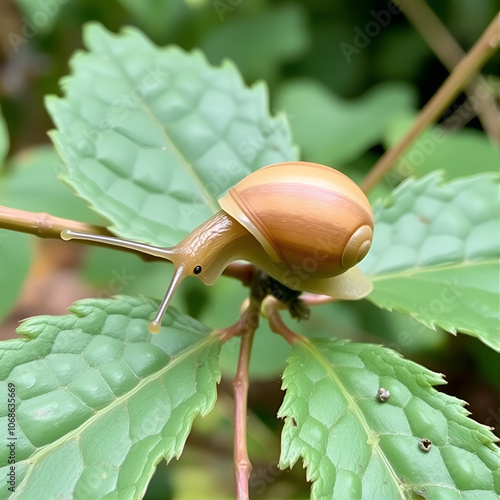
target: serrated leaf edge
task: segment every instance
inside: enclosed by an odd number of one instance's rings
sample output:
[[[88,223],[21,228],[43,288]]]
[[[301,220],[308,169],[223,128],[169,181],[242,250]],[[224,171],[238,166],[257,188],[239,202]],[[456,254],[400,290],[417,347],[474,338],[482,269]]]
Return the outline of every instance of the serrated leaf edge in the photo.
[[[396,196],[416,185],[425,189],[430,187],[437,188],[443,188],[466,182],[474,182],[483,180],[497,181],[500,175],[495,172],[483,172],[473,175],[444,181],[444,171],[437,170],[421,178],[410,177],[401,182],[388,197],[376,200],[373,205],[374,212],[392,205]],[[419,274],[469,266],[489,264],[498,264],[498,260],[491,259],[477,260],[468,260],[458,261],[423,267],[415,267],[378,274],[368,273],[373,283],[393,278],[410,277],[415,274]],[[406,313],[427,327],[434,330],[439,327],[454,335],[459,332],[453,323],[443,321],[430,321],[413,312],[403,308],[386,306],[383,302],[373,299],[371,295],[367,298],[378,306],[389,311],[396,310]],[[460,332],[474,336],[496,352],[500,352],[500,337],[497,343],[492,342],[480,335],[478,331],[468,327],[460,327]]]
[[[393,479],[401,498],[405,498],[404,489],[401,489],[401,483],[381,449],[380,449],[378,436],[371,429],[356,404],[354,399],[346,389],[335,372],[312,342],[308,339],[304,339],[295,346],[299,346],[307,351],[318,360],[325,369],[329,377],[340,391],[348,403],[348,407],[359,422],[366,434],[367,438],[367,442],[377,454]],[[307,468],[306,477],[308,481],[315,482],[319,477],[319,467],[311,469],[308,463],[307,458],[303,453],[299,452],[293,463],[283,463],[280,455],[280,468],[288,466],[292,468],[300,456],[302,456],[303,464],[304,468]],[[285,417],[285,426],[289,421],[288,415],[283,415],[281,407],[277,416],[281,418]],[[281,389],[286,389],[285,380]],[[348,342],[343,342],[342,345]]]
[[[376,305],[389,311],[397,310],[409,315],[427,327],[435,331],[438,326],[453,335],[457,335],[458,331],[476,337],[488,347],[500,353],[500,324],[498,327],[499,338],[497,342],[492,341],[480,334],[477,329],[461,326],[458,329],[453,322],[441,320],[431,320],[424,318],[417,312],[412,311],[404,307],[395,307],[386,305],[384,301],[378,300],[371,295],[367,298]],[[497,261],[490,259],[484,260],[464,261],[447,264],[442,264],[437,266],[421,267],[417,267],[405,270],[400,273],[396,271],[392,273],[376,275],[371,275],[372,282],[376,282],[378,276],[380,281],[388,279],[398,279],[401,277],[410,277],[414,274],[424,274],[427,272],[433,272],[462,267],[471,267],[479,265],[496,265]]]
[[[428,388],[448,401],[443,405],[467,420],[463,422],[457,422],[457,425],[469,424],[466,429],[474,432],[474,436],[479,446],[486,446],[500,458],[500,449],[495,445],[500,439],[490,431],[494,429],[467,418],[470,413],[465,407],[468,403],[450,395],[435,390],[435,385],[442,385],[447,383],[443,374],[437,373],[409,360],[404,360],[411,366],[419,367],[419,373],[416,377],[410,372],[419,386]],[[327,373],[330,373],[329,364],[316,346],[314,342],[329,343],[335,343],[339,348],[351,342],[349,340],[341,339],[326,339],[302,338],[300,342],[295,345],[287,361],[289,367],[298,347],[320,356],[315,356],[326,369]],[[319,478],[319,467],[310,467],[303,449],[296,449],[292,457],[286,462],[282,461],[283,449],[280,456],[279,467],[282,469],[286,467],[292,468],[300,457],[302,458],[303,466],[306,470],[306,479],[313,483]],[[373,440],[371,434],[367,432],[367,443],[378,450],[382,463],[387,465],[391,476],[395,479],[395,483],[402,498],[407,498],[404,493],[406,490],[418,493],[414,485],[408,484],[408,488],[401,490],[404,485],[395,473],[378,446],[378,439]],[[282,432],[282,439],[286,430],[293,425],[294,416],[285,414],[289,411],[294,402],[285,400],[278,412],[278,417],[286,419]],[[371,347],[383,350],[385,354],[402,358],[402,354],[379,345],[372,344]],[[282,390],[288,390],[288,383],[285,378],[287,370],[284,371],[283,378]],[[334,380],[342,393],[345,397],[344,387],[340,380]],[[350,397],[346,399],[351,407],[356,408],[355,400]],[[364,419],[358,419],[366,432],[367,423]],[[450,418],[448,412],[442,412],[446,419]],[[447,406],[454,403],[453,407]]]
[[[140,380],[138,384],[131,390],[116,398],[105,408],[100,410],[78,427],[55,441],[43,447],[37,449],[26,461],[30,463],[30,468],[16,488],[20,491],[35,469],[36,463],[42,459],[61,444],[76,437],[94,422],[113,409],[138,392],[147,384],[163,376],[185,359],[219,341],[219,337],[215,335],[208,335],[193,346],[189,347],[171,359],[169,363],[162,369]],[[167,462],[175,457],[179,457],[182,452],[184,442],[178,449],[168,454],[163,457]],[[213,405],[202,407],[192,415],[191,422],[197,414],[204,416],[212,409]],[[220,373],[215,377],[217,384],[221,377]]]
[[[211,64],[203,51],[199,49],[187,51],[176,45],[170,45],[163,47],[157,46],[137,28],[130,26],[125,27],[117,33],[110,32],[99,22],[89,22],[84,26],[83,35],[84,43],[87,50],[80,50],[71,57],[69,65],[72,70],[77,66],[79,58],[94,53],[99,53],[94,43],[93,37],[99,37],[106,42],[101,43],[101,47],[112,39],[117,40],[129,36],[137,36],[147,43],[152,50],[165,54],[171,52],[181,54],[185,57],[190,57],[198,60],[211,68],[229,72],[237,77],[239,83],[255,96],[263,100],[271,123],[276,123],[277,119],[284,120],[287,131],[290,135],[290,125],[286,114],[271,114],[268,87],[264,81],[259,81],[250,86],[246,85],[242,76],[233,61],[226,59],[218,66]],[[81,198],[85,199],[93,210],[110,222],[109,230],[120,235],[120,228],[114,223],[102,212],[97,201],[79,192],[78,184],[71,181],[70,170],[66,162],[64,148],[58,138],[64,132],[57,129],[51,129],[48,134],[55,146],[57,152],[67,169],[66,173],[60,175],[60,179],[77,193]],[[165,139],[172,147],[180,163],[184,165],[186,170],[190,175],[207,205],[213,213],[219,212],[220,208],[218,201],[208,192],[191,165],[178,150],[164,131],[164,127],[160,127]],[[45,101],[46,107],[53,118],[54,107],[67,98],[64,87],[76,77],[72,73],[60,79],[60,85],[63,90],[63,97],[52,95],[46,96]],[[154,113],[145,102],[141,101],[140,105],[156,120]],[[293,143],[293,148],[298,157],[299,152],[297,146]],[[109,53],[111,60],[117,61],[116,57]],[[123,78],[128,78],[125,72]],[[118,64],[118,72],[121,68]]]

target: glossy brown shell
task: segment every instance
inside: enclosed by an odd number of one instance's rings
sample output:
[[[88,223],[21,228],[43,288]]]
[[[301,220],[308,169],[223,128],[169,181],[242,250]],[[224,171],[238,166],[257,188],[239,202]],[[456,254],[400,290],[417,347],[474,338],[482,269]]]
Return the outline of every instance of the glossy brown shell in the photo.
[[[348,177],[335,169],[319,164],[304,162],[287,162],[267,166],[250,174],[230,190],[219,202],[222,208],[250,231],[273,260],[282,262],[299,275],[301,271],[312,277],[336,276],[357,264],[367,253],[371,244],[373,232],[373,214],[367,198],[358,186]]]

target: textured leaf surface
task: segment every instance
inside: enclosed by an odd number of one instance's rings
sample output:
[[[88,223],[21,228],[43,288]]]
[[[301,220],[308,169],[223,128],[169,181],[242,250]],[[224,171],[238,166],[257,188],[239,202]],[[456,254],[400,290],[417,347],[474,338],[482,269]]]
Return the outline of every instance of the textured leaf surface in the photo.
[[[7,394],[7,382],[16,384],[17,401],[16,494],[13,498],[121,498],[141,498],[156,465],[163,457],[167,460],[180,455],[195,415],[208,413],[216,400],[216,386],[220,376],[217,362],[219,343],[202,325],[171,309],[163,324],[166,328],[156,336],[150,335],[147,329],[148,321],[156,309],[157,302],[123,296],[111,300],[86,299],[72,306],[73,315],[61,317],[37,317],[24,322],[18,331],[30,338],[0,343],[0,393]],[[0,449],[0,473],[5,477],[8,448]],[[5,397],[0,410],[0,425],[7,429],[7,408]],[[7,493],[3,482],[0,497],[5,498]]]
[[[289,115],[294,138],[300,146],[303,158],[336,167],[341,163],[358,157],[369,148],[380,142],[391,120],[397,114],[410,111],[414,106],[414,94],[410,87],[404,85],[391,83],[377,86],[358,99],[352,100],[341,98],[322,85],[310,80],[301,79],[283,85],[277,97],[278,106],[286,110]]]
[[[51,135],[69,170],[64,179],[99,212],[112,222],[111,229],[119,235],[164,246],[177,243],[190,231],[219,209],[217,200],[225,191],[250,172],[267,164],[296,159],[297,153],[291,142],[287,121],[284,117],[274,118],[269,117],[267,89],[261,84],[247,89],[235,67],[227,63],[218,68],[210,66],[200,52],[187,53],[176,47],[156,48],[138,30],[126,29],[119,35],[110,34],[98,25],[92,24],[85,29],[84,41],[90,52],[80,53],[71,60],[72,76],[64,80],[65,98],[48,98],[47,106],[59,130]]]
[[[411,498],[440,499],[498,499],[500,494],[500,453],[494,442],[496,438],[487,428],[469,419],[461,401],[436,391],[432,386],[443,383],[441,376],[403,358],[395,352],[380,346],[331,340],[312,340],[299,343],[293,350],[283,377],[283,383],[286,393],[279,415],[285,418],[282,440],[281,467],[291,467],[302,456],[309,480],[313,481],[311,498],[386,500]],[[380,387],[390,390],[390,398],[384,404],[376,398]],[[430,451],[425,453],[418,446],[423,437],[433,442]]]
[[[420,180],[409,180],[397,188],[389,200],[375,205],[374,212],[376,221],[373,247],[360,267],[371,276],[375,288],[369,298],[379,306],[390,309],[394,308],[408,313],[429,327],[437,325],[451,332],[459,331],[476,336],[487,345],[500,352],[499,308],[499,270],[500,244],[498,178],[495,174],[483,174],[455,180],[443,185],[440,174],[432,174]]]
[[[27,235],[5,230],[0,230],[0,320],[7,314],[16,301],[20,292],[24,280],[29,270],[31,255],[31,250],[29,244],[29,238]]]

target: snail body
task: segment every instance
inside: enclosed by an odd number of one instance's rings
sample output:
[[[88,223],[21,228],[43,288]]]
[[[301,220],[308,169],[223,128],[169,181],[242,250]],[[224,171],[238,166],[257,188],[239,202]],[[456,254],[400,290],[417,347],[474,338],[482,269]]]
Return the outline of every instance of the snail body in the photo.
[[[218,202],[222,209],[193,231],[176,246],[167,248],[152,246],[116,238],[65,231],[61,234],[62,238],[88,240],[136,250],[170,260],[174,265],[174,275],[155,318],[150,324],[150,331],[155,333],[159,330],[162,317],[177,287],[186,276],[194,275],[207,285],[213,284],[230,262],[237,260],[248,260],[291,289],[327,295],[343,299],[357,299],[366,296],[372,289],[371,281],[355,266],[366,254],[370,248],[373,232],[373,216],[369,202],[359,187],[345,175],[329,167],[309,162],[286,162],[267,166],[250,174],[227,192]]]

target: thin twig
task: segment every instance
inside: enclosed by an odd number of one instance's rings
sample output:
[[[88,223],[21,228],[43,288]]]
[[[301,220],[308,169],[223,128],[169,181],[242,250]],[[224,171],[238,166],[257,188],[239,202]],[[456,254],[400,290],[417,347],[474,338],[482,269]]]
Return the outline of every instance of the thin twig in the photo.
[[[447,69],[451,72],[466,54],[459,44],[434,12],[424,0],[396,0],[397,4],[408,19]],[[500,132],[498,125],[498,117],[494,98],[485,79],[482,75],[476,75],[466,87],[466,93],[476,101],[477,114],[486,133],[494,143],[498,143]]]
[[[500,35],[499,31],[500,15],[498,13],[483,34],[470,51],[455,68],[439,89],[423,108],[413,125],[403,138],[383,155],[368,174],[361,185],[362,189],[366,192],[373,188],[378,182],[394,164],[399,157],[419,136],[428,126],[439,118],[465,85],[469,82],[471,78],[486,62],[494,53],[498,47]]]
[[[251,463],[248,456],[247,445],[247,428],[246,424],[247,416],[247,399],[249,383],[248,378],[248,371],[251,348],[253,342],[254,330],[250,330],[242,336],[236,375],[233,381],[234,399],[234,465],[236,497],[239,500],[247,500],[249,497],[248,485],[251,469]]]
[[[75,231],[92,233],[102,235],[113,236],[105,227],[94,225],[57,217],[46,213],[40,213],[32,212],[6,207],[0,205],[0,228],[12,230],[32,234],[42,238],[51,238],[60,239],[60,234],[63,229],[71,229]]]
[[[247,401],[249,382],[249,367],[251,350],[255,331],[258,325],[260,302],[251,297],[248,307],[244,312],[242,316],[235,326],[233,333],[241,332],[241,342],[237,369],[235,377],[233,381],[234,399],[234,464],[236,499],[239,500],[248,500],[249,496],[248,484],[251,470],[251,463],[248,456],[247,445]]]
[[[254,276],[254,274],[256,267],[251,264],[236,262],[229,264],[224,271],[223,273],[225,276],[234,278],[242,282],[243,286],[250,286],[251,283]]]
[[[60,239],[61,230],[69,229],[76,232],[81,232],[109,236],[116,236],[105,227],[81,222],[69,219],[62,218],[46,213],[31,212],[7,207],[0,205],[0,229],[4,229],[31,234],[41,238],[50,239]],[[253,276],[254,266],[250,264],[232,263],[224,270],[223,274],[241,281],[245,286],[249,286]],[[148,255],[136,250],[119,247],[114,247],[115,250],[123,251],[137,255],[144,260],[149,261],[165,261],[162,258]],[[95,246],[106,246],[106,244],[102,244],[92,241],[78,240],[79,243]]]
[[[271,296],[267,296],[262,303],[262,311],[269,323],[271,330],[275,333],[281,336],[292,345],[294,345],[303,339],[303,337],[289,329],[283,321],[279,312],[281,303],[275,298]]]
[[[256,280],[252,284],[252,290],[250,298],[244,302],[243,310],[239,319],[232,325],[213,333],[220,337],[222,343],[236,336],[241,336],[241,341],[236,375],[233,381],[234,401],[234,465],[236,500],[248,500],[249,496],[248,484],[251,470],[251,463],[248,456],[247,447],[247,400],[249,384],[249,364],[254,335],[259,323],[261,300],[255,298],[253,292]]]

